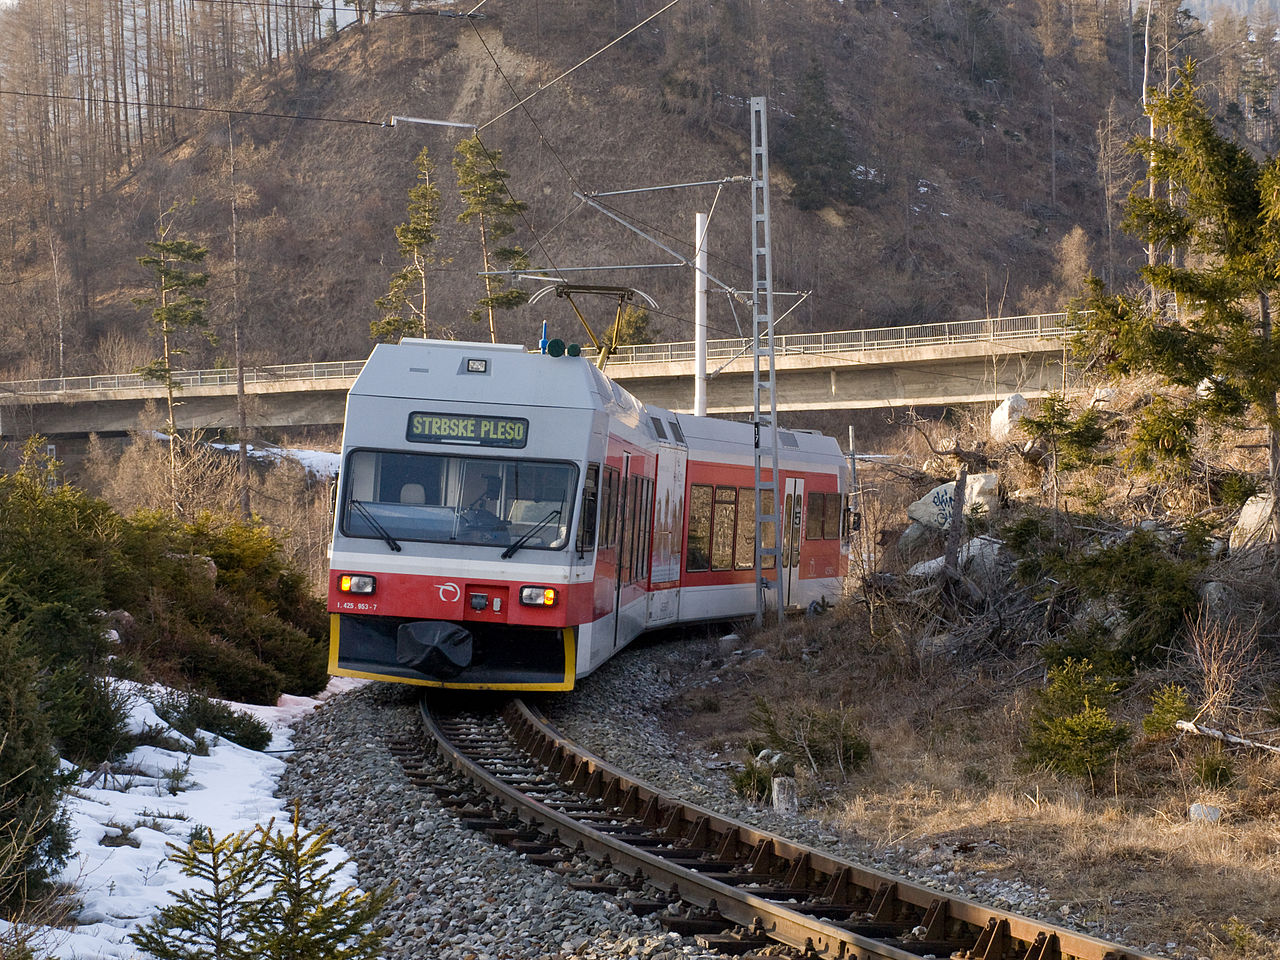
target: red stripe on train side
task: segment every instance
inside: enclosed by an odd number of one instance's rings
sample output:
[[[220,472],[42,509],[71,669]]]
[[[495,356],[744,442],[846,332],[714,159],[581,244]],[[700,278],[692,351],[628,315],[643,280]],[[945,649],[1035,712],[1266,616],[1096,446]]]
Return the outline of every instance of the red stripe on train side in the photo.
[[[719,586],[754,582],[754,568],[689,572],[686,567],[692,498],[691,492],[693,485],[719,486],[754,487],[754,466],[727,464],[690,458],[686,473],[686,500],[683,534],[684,557],[680,584],[684,586]],[[807,523],[808,493],[838,493],[838,477],[833,473],[794,470],[780,470],[778,480],[780,496],[787,479],[802,479],[805,483],[800,528],[801,542],[796,574],[802,580],[840,575],[841,567],[841,541],[837,539],[808,540],[804,535]],[[761,573],[769,580],[775,579],[774,569],[766,569]]]
[[[337,588],[343,574],[360,574],[366,571],[334,569],[330,572],[328,612],[404,618],[507,623],[534,626],[559,627],[587,622],[592,619],[592,582],[567,585],[548,584],[533,580],[507,580],[386,573],[377,574],[376,592],[370,595],[344,593]],[[559,592],[557,601],[552,607],[523,605],[519,601],[520,588],[527,585],[552,586]],[[472,599],[484,597],[483,609],[476,609]]]

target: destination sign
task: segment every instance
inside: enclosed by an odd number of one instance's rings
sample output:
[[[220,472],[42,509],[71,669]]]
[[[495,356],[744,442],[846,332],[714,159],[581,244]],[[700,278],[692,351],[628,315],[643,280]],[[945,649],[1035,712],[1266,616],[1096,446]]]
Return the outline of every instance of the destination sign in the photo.
[[[482,416],[415,412],[408,417],[407,440],[415,442],[474,445],[515,448],[523,448],[527,443],[528,423],[526,419]]]

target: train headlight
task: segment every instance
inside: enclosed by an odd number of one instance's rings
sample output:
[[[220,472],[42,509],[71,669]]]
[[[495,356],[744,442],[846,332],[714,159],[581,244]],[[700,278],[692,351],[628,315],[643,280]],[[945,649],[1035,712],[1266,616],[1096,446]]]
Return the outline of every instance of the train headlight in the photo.
[[[375,592],[376,584],[376,578],[369,575],[341,575],[338,585],[340,592],[358,594],[371,594]]]
[[[520,602],[525,605],[550,607],[556,604],[558,597],[556,588],[540,586],[522,586],[520,593]]]

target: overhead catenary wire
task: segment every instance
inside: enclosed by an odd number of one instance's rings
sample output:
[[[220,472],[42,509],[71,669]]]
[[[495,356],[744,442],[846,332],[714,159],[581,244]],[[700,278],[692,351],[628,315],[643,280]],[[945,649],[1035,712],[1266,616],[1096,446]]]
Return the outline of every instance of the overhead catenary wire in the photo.
[[[547,89],[555,85],[578,69],[608,50],[677,4],[681,0],[670,0],[664,6],[617,37],[587,57],[568,69],[515,104],[480,125],[481,129],[490,126]]]
[[[0,88],[1,95],[162,110],[169,110],[360,126],[382,127],[387,125],[385,120],[251,109],[226,106],[209,106],[105,96],[64,94]],[[527,107],[532,99],[561,81],[673,7],[680,0],[670,0],[665,5],[572,66],[547,83],[476,127],[477,131],[488,127],[517,109],[521,109],[534,127],[540,140],[553,156],[569,181],[585,193],[580,181]],[[582,207],[580,203],[547,231],[539,232],[522,211],[520,218],[528,230],[534,246],[544,252],[548,262],[554,265],[554,259],[545,246],[546,237],[561,226]],[[313,4],[292,4],[275,0],[199,0],[211,4],[276,6],[321,11]],[[515,96],[519,95],[472,19],[472,25],[486,53],[495,64],[504,82]],[[631,218],[653,232],[685,246],[689,241],[657,225],[636,217]],[[712,260],[735,268],[738,263],[711,251]],[[481,0],[464,15],[470,19],[488,0]],[[637,192],[623,190],[599,195],[606,196]],[[659,315],[674,319],[685,319],[656,310]],[[714,331],[729,333],[729,329],[716,325]],[[386,11],[380,18],[391,15],[394,11]],[[409,11],[413,13],[429,13],[435,11]],[[615,206],[596,201],[615,210]],[[507,194],[516,199],[508,187]]]
[[[284,2],[284,0],[195,0],[199,3],[218,6],[236,6],[304,10],[318,15],[330,11],[329,0],[315,0],[315,2]],[[477,16],[476,10],[488,0],[482,0],[477,6],[465,14],[441,9],[385,10],[369,21],[418,16],[436,16],[451,19],[473,18]],[[346,6],[343,0],[344,6],[342,12],[350,14],[352,18],[348,25],[358,22],[355,11]]]
[[[62,94],[0,88],[0,96],[11,96],[76,102],[186,111],[224,115],[248,116],[299,121],[333,123],[377,127],[388,126],[385,121],[360,118],[313,115],[256,110],[226,106],[204,106],[114,97]]]

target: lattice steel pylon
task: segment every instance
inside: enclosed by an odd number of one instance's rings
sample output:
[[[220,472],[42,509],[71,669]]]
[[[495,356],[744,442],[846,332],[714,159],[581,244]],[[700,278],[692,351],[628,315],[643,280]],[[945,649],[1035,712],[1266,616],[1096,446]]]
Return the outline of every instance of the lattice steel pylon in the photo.
[[[766,97],[752,97],[751,102],[752,151],[751,155],[753,294],[753,356],[755,527],[756,625],[762,626],[770,588],[775,592],[774,603],[780,620],[783,612],[782,568],[779,546],[783,538],[783,529],[779,519],[781,501],[778,480],[778,441],[776,427],[777,404],[775,374],[773,282],[771,260],[768,147]],[[764,557],[774,557],[772,582],[764,577]],[[765,535],[770,523],[774,534],[772,544],[766,544]]]

